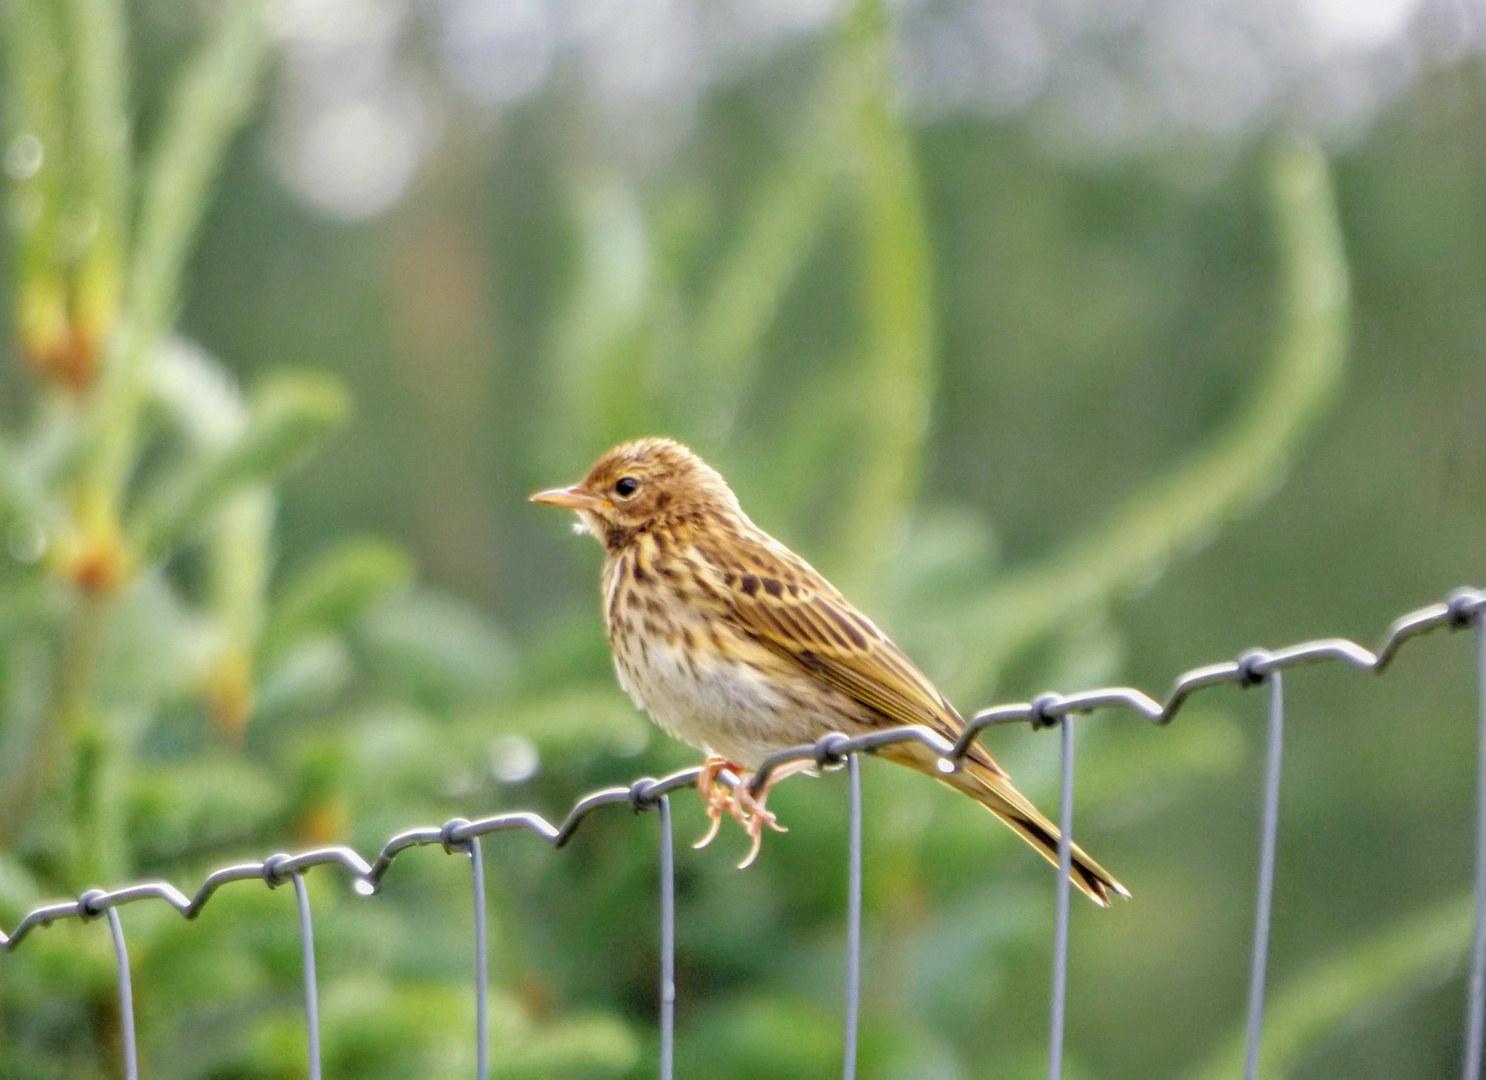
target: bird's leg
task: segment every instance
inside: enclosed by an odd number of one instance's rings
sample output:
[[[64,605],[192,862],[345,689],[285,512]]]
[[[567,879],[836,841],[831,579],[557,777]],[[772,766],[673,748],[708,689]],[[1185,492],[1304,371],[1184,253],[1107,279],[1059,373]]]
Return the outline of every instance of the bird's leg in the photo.
[[[718,774],[726,768],[736,776],[742,774],[742,768],[724,758],[712,754],[704,762],[695,785],[704,802],[707,814],[711,823],[707,831],[693,846],[697,849],[705,848],[716,836],[720,828],[722,812],[726,808],[746,830],[749,826],[747,815],[737,803],[732,790],[720,780]]]
[[[775,815],[765,807],[769,792],[776,783],[790,776],[813,769],[815,764],[814,760],[800,760],[786,763],[773,771],[755,796],[751,790],[751,775],[742,777],[739,784],[732,793],[732,800],[748,819],[738,818],[753,841],[747,857],[739,864],[739,870],[748,867],[755,860],[761,849],[763,828],[767,826],[777,832],[788,832],[787,828],[779,824]],[[735,810],[734,817],[739,816]]]

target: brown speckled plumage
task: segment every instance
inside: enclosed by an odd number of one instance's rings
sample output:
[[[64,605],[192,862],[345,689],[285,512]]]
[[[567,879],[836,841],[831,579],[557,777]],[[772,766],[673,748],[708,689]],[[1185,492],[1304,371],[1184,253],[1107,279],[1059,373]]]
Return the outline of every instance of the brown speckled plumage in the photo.
[[[670,734],[743,769],[753,770],[773,751],[811,741],[832,730],[853,734],[901,724],[925,724],[952,740],[963,730],[963,719],[926,676],[876,627],[805,561],[752,523],[721,476],[683,445],[652,437],[621,445],[603,455],[579,484],[533,498],[574,509],[606,551],[601,579],[604,623],[620,683],[638,705]],[[978,746],[958,773],[941,774],[934,755],[915,743],[884,750],[882,756],[927,773],[974,797],[1056,863],[1057,829],[1011,785],[1003,770]],[[1075,845],[1073,882],[1101,905],[1125,889]]]

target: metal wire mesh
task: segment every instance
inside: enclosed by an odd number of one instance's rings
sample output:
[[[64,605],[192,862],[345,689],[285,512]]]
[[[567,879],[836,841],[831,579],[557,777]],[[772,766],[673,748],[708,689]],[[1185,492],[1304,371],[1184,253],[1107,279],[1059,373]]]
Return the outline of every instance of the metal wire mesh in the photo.
[[[1475,892],[1476,916],[1468,982],[1463,1075],[1468,1080],[1480,1078],[1486,1011],[1486,591],[1463,587],[1448,598],[1395,619],[1376,651],[1342,638],[1318,639],[1271,651],[1253,649],[1236,660],[1197,667],[1178,676],[1163,703],[1132,687],[1107,687],[1066,695],[1047,693],[1027,702],[997,706],[977,713],[954,743],[923,725],[899,727],[852,738],[838,732],[770,756],[750,781],[756,791],[776,769],[790,762],[812,761],[823,770],[845,769],[848,780],[848,893],[842,1077],[855,1078],[860,984],[862,865],[862,820],[859,756],[897,743],[918,742],[939,753],[947,770],[958,768],[981,731],[996,725],[1026,721],[1035,729],[1057,727],[1061,735],[1059,866],[1049,1027],[1049,1080],[1061,1078],[1068,952],[1068,919],[1074,783],[1072,718],[1102,710],[1129,710],[1159,725],[1166,725],[1194,692],[1217,685],[1268,686],[1268,719],[1258,877],[1246,1031],[1246,1080],[1255,1077],[1262,1025],[1283,745],[1284,669],[1335,661],[1369,673],[1382,673],[1406,641],[1436,629],[1476,626],[1478,638],[1478,757]],[[659,819],[660,963],[659,984],[660,1076],[672,1077],[674,1034],[674,855],[668,794],[694,786],[701,771],[695,767],[658,779],[646,778],[583,796],[558,826],[532,812],[514,812],[409,830],[390,837],[370,864],[350,847],[332,846],[225,867],[210,874],[190,898],[169,883],[156,881],[85,892],[76,899],[47,904],[29,911],[9,934],[0,930],[0,952],[14,950],[35,930],[64,919],[91,921],[105,915],[115,944],[125,1077],[136,1080],[137,1072],[129,960],[119,908],[141,900],[162,900],[193,920],[221,886],[254,879],[272,888],[292,882],[296,895],[302,955],[310,1078],[320,1077],[317,994],[311,909],[303,873],[318,866],[338,866],[350,874],[357,893],[374,896],[396,856],[413,847],[436,844],[471,859],[474,907],[474,964],[478,1078],[486,1080],[489,1073],[486,910],[481,837],[502,831],[527,830],[561,849],[588,816],[603,807],[624,806],[637,813],[655,810]],[[724,782],[737,785],[739,778],[723,773]]]

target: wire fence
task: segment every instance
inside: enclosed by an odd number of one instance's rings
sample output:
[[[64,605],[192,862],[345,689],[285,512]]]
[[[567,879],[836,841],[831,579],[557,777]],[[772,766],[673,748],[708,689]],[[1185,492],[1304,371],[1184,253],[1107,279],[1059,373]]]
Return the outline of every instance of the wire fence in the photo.
[[[1026,702],[997,706],[976,714],[953,743],[924,726],[897,727],[852,738],[838,732],[770,756],[749,782],[756,791],[783,764],[809,760],[822,770],[845,770],[848,783],[848,879],[842,1071],[844,1080],[855,1078],[860,986],[862,823],[859,757],[896,743],[919,742],[939,755],[945,772],[957,770],[981,732],[997,724],[1028,723],[1035,729],[1061,729],[1059,878],[1057,882],[1048,1063],[1049,1080],[1061,1078],[1065,1009],[1074,781],[1073,718],[1098,711],[1125,710],[1164,726],[1195,692],[1218,685],[1266,686],[1268,717],[1258,877],[1247,1009],[1245,1079],[1255,1077],[1262,1026],[1283,747],[1284,697],[1283,670],[1334,661],[1370,673],[1382,673],[1406,641],[1436,629],[1476,626],[1479,701],[1474,936],[1470,956],[1463,1055],[1465,1080],[1481,1076],[1483,1024],[1486,1019],[1486,591],[1463,587],[1442,601],[1396,619],[1375,652],[1344,638],[1317,639],[1274,650],[1251,650],[1235,660],[1194,668],[1177,677],[1163,703],[1132,687],[1108,687],[1066,695],[1047,693]],[[440,826],[413,829],[391,837],[370,863],[350,847],[334,846],[227,866],[210,874],[190,898],[168,882],[150,881],[108,891],[97,889],[29,911],[8,935],[0,930],[0,950],[13,951],[33,931],[60,920],[106,918],[116,952],[124,1069],[127,1080],[138,1078],[129,960],[119,908],[146,899],[168,902],[190,921],[222,886],[241,881],[258,881],[273,889],[291,882],[296,894],[302,958],[309,1078],[320,1080],[318,1002],[311,908],[303,874],[316,866],[338,866],[349,874],[356,893],[372,897],[397,856],[411,848],[436,844],[471,861],[474,913],[474,963],[477,1077],[487,1080],[489,1068],[487,938],[482,836],[525,829],[561,849],[590,814],[605,807],[625,807],[637,814],[655,810],[659,825],[659,1072],[662,1080],[672,1078],[676,994],[674,976],[674,855],[669,794],[694,786],[702,769],[693,767],[659,779],[644,777],[625,787],[603,788],[580,799],[558,826],[531,812],[509,812],[475,820],[456,818]],[[742,781],[724,772],[723,781],[734,786]]]

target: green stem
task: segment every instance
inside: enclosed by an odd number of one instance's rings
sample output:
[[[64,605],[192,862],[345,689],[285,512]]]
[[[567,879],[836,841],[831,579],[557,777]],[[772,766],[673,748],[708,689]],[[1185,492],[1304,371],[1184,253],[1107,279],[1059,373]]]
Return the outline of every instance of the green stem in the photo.
[[[701,309],[695,334],[694,365],[716,382],[718,400],[726,407],[732,407],[750,384],[761,338],[773,323],[779,303],[809,257],[826,222],[831,219],[832,195],[841,172],[840,106],[828,105],[823,114],[764,182],[744,214],[737,241],[723,261]],[[834,70],[826,80],[825,95],[832,104],[842,98],[843,78]]]
[[[69,887],[78,890],[103,882],[122,880],[128,869],[120,804],[122,793],[118,736],[104,717],[89,713],[80,723],[74,740],[69,802],[71,821],[70,831],[75,841],[72,863],[67,874]]]
[[[210,546],[211,601],[214,614],[225,635],[224,649],[216,659],[207,698],[218,734],[237,745],[255,705],[253,659],[264,622],[270,563],[269,556],[276,505],[271,489],[265,485],[247,489],[228,500],[217,515]]]
[[[74,105],[76,213],[92,223],[74,269],[73,315],[77,331],[90,354],[109,332],[118,307],[126,236],[130,164],[130,129],[127,110],[126,39],[122,6],[117,0],[70,0],[69,22]]]
[[[269,551],[275,512],[275,502],[271,490],[266,486],[247,489],[231,498],[218,513],[216,527],[210,543],[212,606],[232,645],[251,650],[262,628],[269,573]]]
[[[64,110],[65,60],[59,15],[52,4],[33,1],[7,3],[0,10],[0,39],[5,46],[5,92],[0,97],[5,116],[4,142],[8,153],[15,153],[21,169],[8,183],[10,214],[15,230],[17,333],[32,362],[42,363],[65,348],[69,332],[66,284],[58,248],[68,153]]]
[[[69,5],[75,127],[77,134],[77,171],[81,177],[80,190],[105,220],[102,225],[122,236],[128,198],[130,133],[127,111],[126,39],[122,7],[116,0],[71,0]]]
[[[1346,363],[1349,310],[1348,268],[1327,163],[1318,148],[1305,144],[1287,146],[1276,153],[1271,171],[1271,189],[1282,271],[1282,305],[1278,342],[1269,367],[1242,411],[1194,458],[1139,492],[1108,517],[1045,559],[994,586],[972,611],[966,637],[977,645],[968,658],[966,683],[985,692],[1008,660],[1077,613],[1104,602],[1118,587],[1147,577],[1153,569],[1268,493],[1300,439],[1313,428],[1339,385]]]
[[[934,380],[933,314],[928,228],[909,135],[895,104],[889,17],[882,0],[860,0],[846,27],[849,64],[856,90],[853,102],[859,221],[862,247],[862,285],[866,339],[860,381],[862,392],[856,469],[842,526],[845,564],[859,591],[873,581],[900,535],[918,483],[927,434]]]
[[[205,43],[180,76],[157,147],[148,164],[128,275],[123,326],[110,340],[98,401],[94,441],[84,465],[78,505],[85,530],[101,522],[116,522],[125,486],[132,471],[137,449],[139,412],[145,395],[144,362],[174,318],[181,299],[181,280],[192,239],[204,211],[211,186],[227,148],[248,115],[268,53],[268,37],[264,3],[246,1],[222,6]]]
[[[91,715],[91,688],[105,630],[105,608],[109,600],[80,595],[66,627],[65,645],[57,671],[50,721],[42,734],[43,741],[37,759],[38,768],[32,795],[33,803],[57,788],[63,777],[63,768],[71,768],[73,798],[69,800],[70,829],[73,845],[67,867],[67,887],[86,888],[93,860],[87,838],[93,827],[82,807],[84,794],[92,784],[87,778],[90,754],[84,744],[95,741],[84,734],[96,727],[96,718]]]
[[[38,726],[35,745],[0,802],[0,850],[10,846],[24,827],[34,806],[61,784],[67,754],[75,748],[85,727],[90,723],[88,692],[102,643],[106,620],[104,609],[109,600],[79,595],[64,627],[61,657],[53,675],[50,702],[45,720]],[[69,863],[69,871],[79,868],[75,852]],[[78,885],[78,876],[69,872],[69,884]]]

